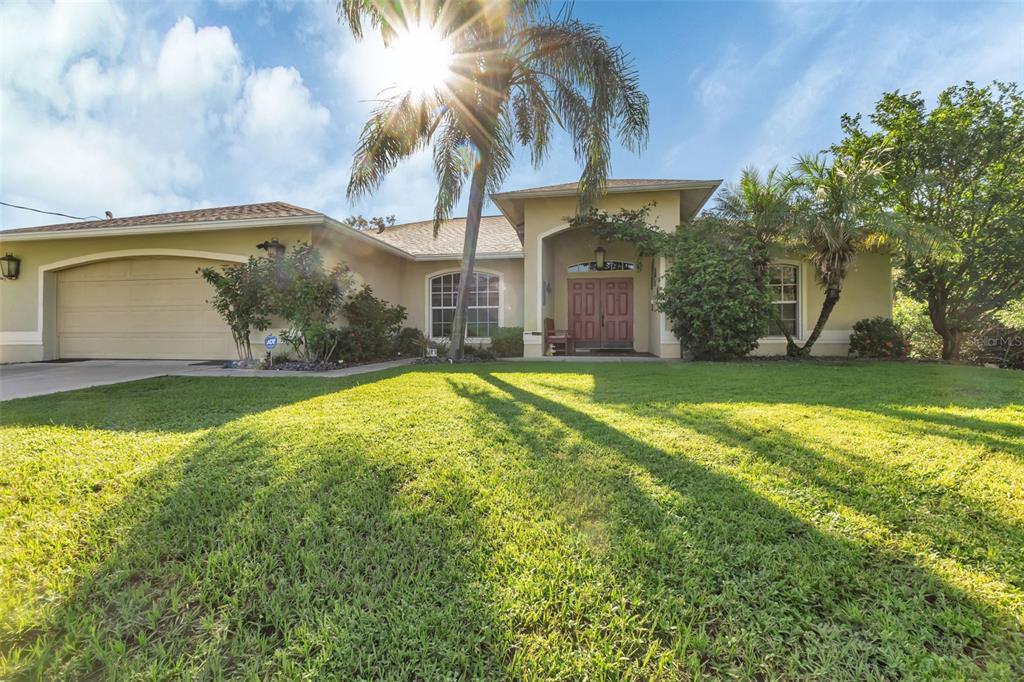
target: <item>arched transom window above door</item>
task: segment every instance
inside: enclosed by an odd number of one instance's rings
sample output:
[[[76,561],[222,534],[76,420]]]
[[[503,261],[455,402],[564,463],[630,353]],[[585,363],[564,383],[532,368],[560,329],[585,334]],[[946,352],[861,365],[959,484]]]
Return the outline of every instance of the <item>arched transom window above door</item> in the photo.
[[[476,272],[473,275],[473,282],[470,288],[467,315],[467,338],[487,339],[501,324],[500,275]],[[435,276],[429,279],[429,337],[434,338],[450,338],[460,279],[460,273],[454,272]]]
[[[616,271],[635,271],[637,268],[634,262],[615,260],[606,260],[602,269],[598,267],[597,261],[590,261],[577,263],[568,267],[568,273],[574,273]]]

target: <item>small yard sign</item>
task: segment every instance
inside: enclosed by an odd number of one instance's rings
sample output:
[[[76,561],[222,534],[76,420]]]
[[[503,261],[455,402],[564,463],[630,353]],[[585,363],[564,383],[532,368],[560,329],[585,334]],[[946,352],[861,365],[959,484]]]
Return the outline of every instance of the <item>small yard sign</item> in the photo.
[[[265,336],[264,341],[265,348],[269,351],[275,349],[278,343],[278,339],[274,334],[269,334]]]

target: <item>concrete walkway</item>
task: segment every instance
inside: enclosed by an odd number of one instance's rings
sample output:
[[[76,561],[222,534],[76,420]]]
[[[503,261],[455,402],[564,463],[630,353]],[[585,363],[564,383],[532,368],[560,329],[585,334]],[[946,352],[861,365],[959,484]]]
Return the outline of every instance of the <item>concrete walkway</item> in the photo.
[[[73,362],[49,362],[0,365],[0,401],[62,392],[97,386],[121,383],[162,376],[237,377],[279,378],[283,377],[336,378],[369,373],[409,365],[415,362],[413,358],[363,365],[325,372],[277,371],[230,369],[215,366],[198,364],[194,361],[164,360],[92,360]],[[678,362],[678,360],[638,356],[547,356],[539,358],[506,358],[502,362],[634,363],[639,362]]]
[[[97,386],[121,383],[162,376],[245,377],[260,377],[267,378],[291,376],[333,378],[350,376],[403,366],[412,363],[412,358],[394,361],[364,365],[326,372],[272,371],[227,369],[205,365],[198,365],[193,361],[163,360],[95,360],[75,362],[29,363],[0,366],[0,401],[62,392]]]

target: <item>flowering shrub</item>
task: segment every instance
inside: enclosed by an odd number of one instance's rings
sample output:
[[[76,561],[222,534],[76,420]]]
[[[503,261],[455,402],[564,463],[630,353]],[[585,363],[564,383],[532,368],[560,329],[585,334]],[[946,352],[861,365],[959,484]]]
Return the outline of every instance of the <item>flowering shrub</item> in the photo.
[[[909,343],[896,325],[891,319],[883,317],[873,317],[858,321],[853,326],[853,332],[850,337],[850,350],[862,357],[887,358],[906,358],[909,353]]]

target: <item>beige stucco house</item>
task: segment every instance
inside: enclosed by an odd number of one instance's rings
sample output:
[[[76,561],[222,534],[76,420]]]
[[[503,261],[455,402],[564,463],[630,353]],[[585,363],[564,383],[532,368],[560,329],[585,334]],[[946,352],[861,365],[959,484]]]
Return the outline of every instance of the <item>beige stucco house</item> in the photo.
[[[277,202],[0,231],[0,251],[21,259],[18,279],[0,281],[0,363],[65,358],[141,358],[228,359],[235,354],[229,332],[207,302],[209,288],[195,271],[208,264],[240,262],[259,252],[258,245],[275,239],[286,245],[307,242],[320,246],[329,262],[343,261],[380,297],[407,308],[409,324],[436,338],[448,335],[463,239],[464,218],[447,221],[435,239],[430,220],[366,232],[355,231],[323,213]],[[572,330],[579,353],[605,348],[631,349],[663,357],[680,357],[680,347],[653,301],[666,264],[663,258],[639,258],[630,243],[599,243],[588,230],[570,228],[566,220],[576,209],[576,185],[571,183],[492,195],[501,213],[482,221],[468,333],[473,342],[485,343],[494,327],[524,327],[525,356],[542,356],[544,319],[552,319],[556,328]],[[886,254],[860,255],[815,352],[825,355],[846,354],[851,325],[860,318],[891,314],[891,274]],[[719,181],[665,180],[612,180],[598,206],[610,211],[653,205],[650,221],[668,231],[697,213],[718,187]],[[823,297],[807,263],[780,255],[773,270],[773,290],[785,323],[797,337],[807,336]],[[758,354],[784,353],[784,340],[769,335],[760,342]]]

